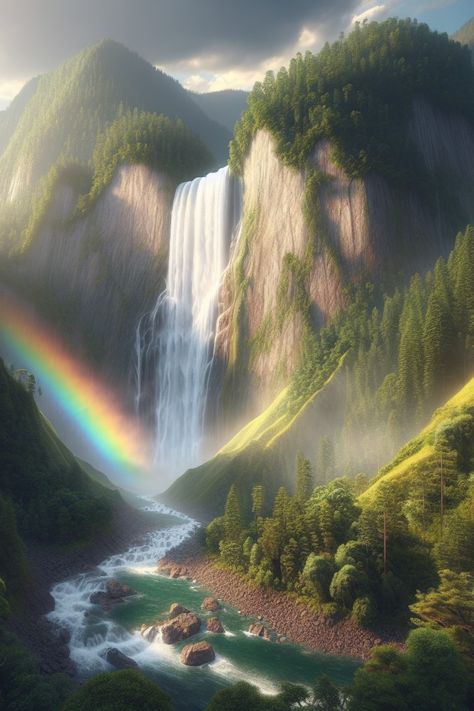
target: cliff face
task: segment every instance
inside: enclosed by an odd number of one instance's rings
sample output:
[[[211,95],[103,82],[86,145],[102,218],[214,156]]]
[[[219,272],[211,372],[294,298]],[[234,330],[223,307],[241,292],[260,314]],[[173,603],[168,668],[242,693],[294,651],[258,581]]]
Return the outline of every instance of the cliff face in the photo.
[[[221,290],[220,321],[218,352],[227,365],[227,395],[242,387],[243,378],[257,403],[267,402],[286,381],[297,362],[301,347],[303,328],[302,312],[298,305],[302,286],[309,301],[311,318],[319,326],[344,304],[344,287],[366,279],[386,284],[403,282],[418,270],[423,270],[450,249],[457,231],[474,219],[474,127],[460,117],[441,114],[421,100],[414,103],[408,136],[424,165],[430,178],[429,186],[420,192],[398,190],[378,175],[370,174],[364,179],[350,179],[333,162],[329,143],[318,144],[312,163],[320,178],[319,186],[305,209],[305,174],[287,167],[275,156],[272,136],[260,130],[255,137],[243,171],[244,194],[243,227]]]
[[[37,297],[38,306],[61,330],[72,346],[93,362],[106,378],[124,385],[129,369],[137,320],[142,313],[151,307],[164,284],[173,193],[173,187],[167,178],[142,165],[120,167],[108,187],[85,217],[72,220],[71,216],[78,197],[74,189],[68,184],[59,185],[41,227],[18,266],[20,283],[28,286]]]

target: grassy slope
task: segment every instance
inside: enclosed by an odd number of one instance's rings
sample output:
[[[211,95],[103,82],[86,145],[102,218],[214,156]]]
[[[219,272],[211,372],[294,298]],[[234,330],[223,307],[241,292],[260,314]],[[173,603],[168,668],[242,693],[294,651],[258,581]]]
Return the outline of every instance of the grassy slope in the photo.
[[[264,483],[268,500],[272,500],[279,486],[285,485],[292,489],[292,470],[296,453],[295,441],[305,422],[305,416],[312,405],[317,406],[320,399],[325,395],[344,362],[343,357],[337,368],[322,386],[296,408],[289,399],[289,388],[283,389],[266,410],[247,424],[209,461],[183,474],[160,498],[167,503],[204,519],[211,518],[222,511],[230,487],[234,482],[239,490],[244,508],[250,506],[250,490],[255,484]]]
[[[406,444],[392,462],[382,469],[371,485],[360,497],[360,503],[364,505],[369,503],[374,497],[381,482],[389,481],[407,488],[419,469],[429,458],[433,453],[433,444],[437,430],[442,425],[448,422],[467,407],[474,407],[474,377],[445,404],[435,411],[430,421],[418,436]]]

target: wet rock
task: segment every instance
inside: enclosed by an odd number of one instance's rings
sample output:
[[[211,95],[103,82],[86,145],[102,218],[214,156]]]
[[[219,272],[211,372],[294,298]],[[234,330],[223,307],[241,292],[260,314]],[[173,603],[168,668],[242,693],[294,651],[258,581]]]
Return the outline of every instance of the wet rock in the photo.
[[[117,669],[136,668],[138,667],[138,664],[131,658],[124,654],[116,648],[109,648],[105,653],[105,657],[106,661]]]
[[[208,619],[206,623],[206,627],[207,631],[215,633],[224,633],[224,628],[220,620],[214,617],[212,617]]]
[[[111,600],[118,600],[124,597],[136,594],[134,590],[133,590],[127,585],[119,583],[116,579],[112,579],[107,581],[106,586],[106,591]]]
[[[213,647],[208,642],[203,641],[194,644],[190,644],[184,647],[181,652],[180,659],[183,664],[190,666],[198,666],[212,662],[215,658],[215,653]]]
[[[201,623],[198,617],[191,613],[183,613],[161,626],[162,636],[163,641],[167,644],[172,644],[185,639],[199,632]]]
[[[266,640],[270,640],[271,638],[269,630],[261,623],[254,623],[249,626],[248,632],[253,635],[258,636]]]
[[[164,560],[158,562],[156,571],[164,575],[167,575],[171,578],[175,579],[181,577],[189,577],[189,570],[184,566],[178,565],[174,563],[170,563]]]
[[[203,601],[202,606],[201,604],[202,609],[209,611],[214,611],[219,610],[221,606],[217,599],[212,597],[206,597]]]
[[[156,623],[152,625],[143,624],[140,629],[141,636],[149,642],[152,643],[157,637],[160,631],[162,623]]]
[[[168,615],[171,620],[181,614],[185,614],[190,612],[187,608],[177,603],[172,603],[169,610]]]
[[[90,595],[89,601],[93,604],[100,605],[105,611],[110,610],[112,603],[111,599],[106,591],[96,591]]]

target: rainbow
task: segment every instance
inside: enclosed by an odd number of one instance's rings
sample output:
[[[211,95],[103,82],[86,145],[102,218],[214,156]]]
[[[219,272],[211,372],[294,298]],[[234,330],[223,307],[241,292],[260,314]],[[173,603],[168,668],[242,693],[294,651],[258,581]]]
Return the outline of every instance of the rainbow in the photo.
[[[69,353],[53,332],[37,319],[32,317],[25,308],[2,293],[0,297],[0,338],[15,357],[22,361],[22,365],[33,373],[42,387],[81,432],[111,470],[123,476],[147,476],[147,455],[150,450],[149,443],[135,420],[126,414],[114,395],[98,380],[97,376]]]

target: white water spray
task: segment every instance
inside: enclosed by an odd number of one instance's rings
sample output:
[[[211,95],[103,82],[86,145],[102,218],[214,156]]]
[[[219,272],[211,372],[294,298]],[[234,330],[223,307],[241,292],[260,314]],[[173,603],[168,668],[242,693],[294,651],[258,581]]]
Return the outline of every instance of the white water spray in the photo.
[[[199,463],[208,396],[210,374],[213,362],[218,292],[222,276],[227,264],[232,236],[240,215],[241,192],[239,180],[232,177],[226,167],[218,171],[178,186],[174,200],[172,212],[169,262],[166,290],[160,296],[152,312],[139,321],[136,337],[137,391],[136,403],[138,413],[146,402],[150,403],[150,387],[154,389],[151,399],[154,411],[155,437],[154,459],[162,472],[174,476]]]

